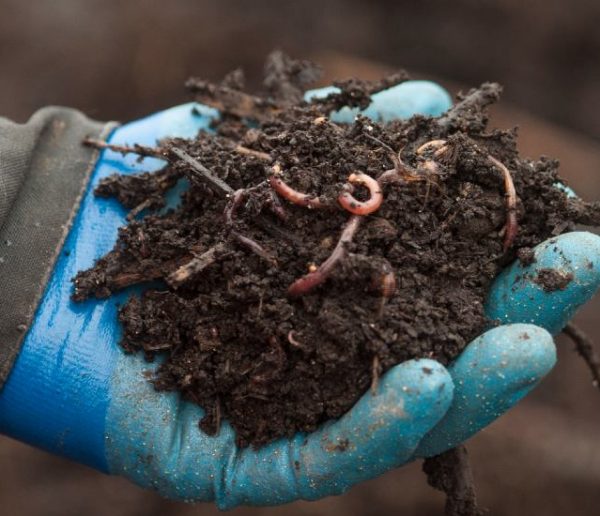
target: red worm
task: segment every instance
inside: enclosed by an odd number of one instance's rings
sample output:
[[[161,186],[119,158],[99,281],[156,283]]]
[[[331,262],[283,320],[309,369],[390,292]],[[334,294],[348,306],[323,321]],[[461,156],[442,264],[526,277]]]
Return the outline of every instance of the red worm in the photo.
[[[322,202],[316,197],[297,191],[285,183],[281,178],[281,169],[278,163],[272,167],[272,174],[269,179],[271,187],[282,197],[286,199],[291,203],[310,208],[320,208],[324,206]]]
[[[335,265],[347,255],[347,244],[351,242],[354,235],[360,224],[362,217],[354,215],[349,218],[347,223],[343,230],[339,240],[331,255],[320,265],[316,271],[310,272],[298,279],[289,286],[287,292],[289,296],[296,297],[307,293],[323,283],[331,273],[335,267]]]
[[[373,178],[361,172],[354,172],[348,178],[348,182],[352,184],[359,184],[364,186],[369,190],[370,198],[366,201],[360,201],[355,198],[349,190],[345,190],[339,195],[338,200],[339,204],[346,210],[356,215],[367,215],[379,209],[383,201],[383,195],[380,184]]]

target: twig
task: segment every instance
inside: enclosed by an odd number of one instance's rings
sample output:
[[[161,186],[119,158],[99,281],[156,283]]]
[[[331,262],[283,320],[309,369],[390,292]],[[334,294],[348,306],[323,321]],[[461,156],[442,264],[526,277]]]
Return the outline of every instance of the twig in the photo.
[[[186,82],[186,86],[195,96],[196,100],[200,103],[214,108],[225,114],[233,115],[239,118],[247,118],[259,121],[268,120],[281,111],[281,108],[274,103],[234,89],[226,86],[213,84],[199,79],[191,79]]]
[[[127,154],[136,154],[145,157],[153,157],[165,160],[168,160],[166,152],[160,148],[156,148],[135,144],[132,146],[119,145],[106,143],[104,141],[91,138],[85,138],[82,143],[87,146],[102,150],[106,149],[126,155]]]
[[[445,113],[436,119],[437,124],[442,130],[463,119],[469,120],[473,119],[473,114],[478,112],[498,100],[502,91],[502,87],[496,83],[484,83],[479,88],[470,90],[464,97]]]
[[[370,389],[372,396],[376,395],[378,390],[379,380],[381,371],[380,370],[380,361],[378,356],[374,354],[372,361],[371,373],[372,377]]]
[[[320,265],[316,271],[308,273],[291,284],[287,291],[289,296],[294,297],[306,294],[324,282],[329,276],[339,261],[346,257],[348,252],[347,247],[359,227],[363,217],[358,215],[352,215],[348,220],[343,230],[339,240],[331,255]]]
[[[445,512],[446,516],[482,516],[484,512],[479,509],[477,505],[472,472],[469,461],[467,451],[463,444],[436,456],[424,460],[423,470],[427,476],[428,483],[434,488],[445,493],[447,497],[446,499]]]
[[[582,330],[570,322],[562,331],[572,340],[575,345],[576,350],[587,365],[592,375],[594,387],[600,389],[600,359],[590,339]]]
[[[190,179],[206,184],[211,190],[222,197],[226,197],[233,194],[234,190],[227,183],[216,176],[207,168],[195,158],[194,158],[185,151],[177,147],[171,146],[167,148],[168,154],[173,155],[180,160],[187,164],[191,168],[187,170],[190,172]]]
[[[278,265],[277,261],[274,256],[267,251],[259,244],[254,240],[235,231],[231,231],[231,234],[238,243],[263,259],[273,266],[277,266]]]
[[[252,156],[267,162],[272,162],[273,158],[267,153],[250,149],[241,145],[237,145],[234,149],[236,153]]]
[[[226,251],[229,247],[224,243],[219,243],[212,247],[201,255],[196,256],[169,275],[166,279],[167,283],[175,288],[179,286],[190,278],[194,276],[216,261],[218,255]]]

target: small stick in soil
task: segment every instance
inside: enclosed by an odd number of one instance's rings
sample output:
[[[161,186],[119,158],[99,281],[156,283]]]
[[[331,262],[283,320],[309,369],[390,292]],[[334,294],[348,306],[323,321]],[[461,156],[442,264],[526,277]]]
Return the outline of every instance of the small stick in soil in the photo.
[[[254,240],[235,231],[231,231],[231,234],[237,242],[248,250],[252,252],[260,257],[266,261],[271,265],[276,267],[278,265],[277,261],[274,256],[267,251],[259,244]]]
[[[570,322],[562,331],[572,340],[575,345],[576,350],[586,363],[592,375],[594,387],[600,389],[600,359],[590,339],[582,330]]]
[[[190,179],[207,185],[209,188],[222,197],[226,197],[233,194],[234,190],[225,182],[216,176],[195,158],[194,158],[182,149],[172,146],[167,149],[168,154],[172,155],[187,164],[191,170]]]
[[[316,271],[308,273],[291,284],[287,291],[289,296],[294,297],[307,294],[326,280],[339,262],[347,256],[347,246],[351,243],[354,236],[361,223],[362,217],[358,215],[352,215],[348,220],[343,230],[339,240],[331,255],[320,265]]]
[[[464,444],[436,456],[424,460],[423,470],[427,477],[428,483],[434,488],[446,493],[445,516],[482,516],[484,512],[479,509],[477,505],[472,472],[469,461],[467,451]]]
[[[502,87],[497,83],[484,83],[479,88],[470,90],[464,97],[445,113],[437,119],[437,124],[442,130],[464,119],[468,120],[473,117],[473,113],[481,112],[484,108],[498,100],[502,91]]]
[[[383,201],[383,195],[381,187],[378,181],[364,173],[360,172],[354,172],[348,178],[349,188],[345,189],[338,197],[339,204],[346,210],[355,215],[367,215],[378,210]],[[366,201],[358,201],[352,194],[354,184],[361,184],[369,190],[370,198]]]
[[[380,302],[377,313],[377,319],[381,319],[387,301],[394,295],[396,288],[396,276],[391,265],[387,262],[383,268],[382,272],[373,278],[372,288],[380,293]]]
[[[241,145],[237,145],[234,149],[236,153],[252,156],[264,161],[272,162],[273,158],[267,153],[250,149]]]
[[[503,173],[504,179],[504,185],[506,193],[506,203],[507,217],[504,229],[504,238],[503,249],[505,253],[511,247],[518,232],[517,209],[517,196],[512,177],[507,167],[497,159],[490,155],[488,155],[488,160]]]
[[[279,195],[294,204],[309,208],[321,208],[325,206],[318,198],[298,191],[286,184],[280,177],[282,173],[280,165],[277,163],[270,168],[272,173],[269,179],[270,185]]]
[[[85,138],[82,143],[87,146],[102,150],[106,149],[126,155],[127,154],[135,154],[144,157],[154,157],[168,161],[167,153],[159,148],[155,148],[136,144],[132,146],[119,145],[106,143],[104,141],[91,138]]]
[[[380,373],[380,364],[379,357],[376,355],[373,356],[371,371],[372,375],[372,379],[370,389],[373,396],[377,394],[378,387],[379,383]]]
[[[222,242],[212,247],[201,255],[196,256],[169,275],[166,280],[169,285],[176,288],[189,279],[197,274],[216,261],[219,255],[227,250],[228,246]]]

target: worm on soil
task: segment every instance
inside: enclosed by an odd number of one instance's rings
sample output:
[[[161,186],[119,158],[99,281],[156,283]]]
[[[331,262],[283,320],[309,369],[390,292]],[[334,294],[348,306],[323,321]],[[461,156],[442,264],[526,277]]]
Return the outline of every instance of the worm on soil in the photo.
[[[366,201],[360,201],[352,195],[353,186],[349,186],[352,190],[347,189],[340,194],[338,199],[339,204],[346,210],[355,215],[367,215],[378,210],[383,201],[383,195],[381,187],[378,181],[364,173],[360,172],[353,172],[348,178],[349,185],[359,184],[367,188],[370,194],[370,198]]]
[[[362,217],[358,215],[352,215],[348,220],[343,230],[339,240],[330,256],[314,272],[310,272],[293,282],[288,288],[287,292],[289,296],[294,297],[306,294],[324,282],[329,276],[334,269],[337,263],[347,255],[347,245],[352,241],[353,237],[360,225]]]

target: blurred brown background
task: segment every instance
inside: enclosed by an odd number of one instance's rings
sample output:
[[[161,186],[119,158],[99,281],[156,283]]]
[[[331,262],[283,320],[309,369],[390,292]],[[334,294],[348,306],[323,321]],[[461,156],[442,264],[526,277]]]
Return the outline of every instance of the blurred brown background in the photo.
[[[142,1],[92,0],[64,0],[44,1],[0,0],[0,114],[22,121],[43,104],[59,104],[77,107],[97,119],[129,120],[186,100],[182,82],[192,74],[215,80],[234,67],[244,66],[251,84],[258,84],[264,56],[274,47],[321,62],[328,72],[323,81],[351,76],[378,77],[385,69],[405,67],[417,77],[435,78],[452,91],[494,79],[507,86],[503,102],[495,111],[496,126],[520,125],[522,150],[527,155],[547,154],[560,158],[564,177],[588,199],[600,199],[600,2],[589,0],[554,2],[506,0],[403,1],[307,0],[301,2],[201,0]],[[559,337],[559,365],[533,396],[469,442],[481,503],[497,515],[597,515],[600,504],[600,398],[568,341]],[[111,478],[0,437],[0,514],[19,516],[130,516],[216,514],[212,505],[191,506],[165,501],[116,478]],[[281,508],[235,510],[238,515],[441,515],[444,498],[427,488],[418,463],[357,487],[347,495],[314,503],[297,503]],[[600,343],[599,299],[581,310],[576,320]]]

